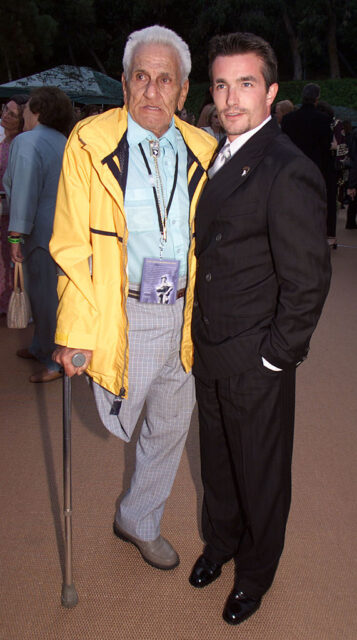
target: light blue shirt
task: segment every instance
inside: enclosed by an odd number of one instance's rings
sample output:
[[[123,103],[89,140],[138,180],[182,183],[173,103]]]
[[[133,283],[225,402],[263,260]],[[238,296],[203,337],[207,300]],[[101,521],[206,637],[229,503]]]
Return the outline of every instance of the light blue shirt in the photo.
[[[7,168],[3,180],[4,186],[9,203],[9,230],[20,233],[25,235],[25,243],[23,247],[23,253],[26,258],[32,250],[38,247],[48,250],[49,242],[52,232],[58,184],[62,163],[63,152],[67,141],[65,136],[58,131],[39,123],[31,130],[18,135],[11,144]]]
[[[151,180],[139,147],[141,143],[154,178],[155,168],[154,161],[150,154],[149,140],[157,140],[156,136],[136,123],[129,114],[128,123],[127,139],[129,146],[129,159],[127,180],[124,203],[129,233],[128,244],[128,260],[129,282],[138,285],[141,281],[143,262],[144,258],[160,258],[160,230],[157,210]],[[168,131],[159,139],[160,151],[158,162],[163,187],[166,207],[168,205],[174,181],[176,158],[178,152],[178,179],[167,221],[167,241],[163,249],[162,258],[180,260],[179,277],[187,276],[187,257],[190,239],[189,222],[189,200],[187,182],[187,149],[180,132],[176,129],[173,118]]]

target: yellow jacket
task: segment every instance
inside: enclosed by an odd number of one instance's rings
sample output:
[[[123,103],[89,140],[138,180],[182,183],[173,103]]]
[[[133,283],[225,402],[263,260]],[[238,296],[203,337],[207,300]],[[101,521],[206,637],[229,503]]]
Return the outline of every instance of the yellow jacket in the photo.
[[[116,395],[128,396],[128,320],[126,312],[126,301],[128,293],[127,262],[127,243],[128,233],[124,208],[124,196],[120,184],[128,163],[128,146],[126,141],[127,113],[125,108],[112,110],[80,122],[74,129],[66,146],[59,184],[53,234],[50,244],[50,252],[62,271],[58,279],[59,302],[55,343],[73,348],[93,350],[93,356],[87,372],[98,383]],[[189,272],[185,303],[181,348],[181,360],[186,372],[191,369],[193,361],[193,347],[191,337],[191,318],[196,267],[194,252],[194,215],[199,196],[206,180],[206,171],[217,143],[212,137],[175,117],[175,124],[186,142],[188,153],[188,187],[190,202],[190,218],[191,240],[188,262]]]

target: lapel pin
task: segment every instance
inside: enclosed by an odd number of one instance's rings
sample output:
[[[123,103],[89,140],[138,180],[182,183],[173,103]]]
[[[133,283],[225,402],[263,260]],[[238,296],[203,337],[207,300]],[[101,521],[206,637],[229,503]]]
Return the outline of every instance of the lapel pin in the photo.
[[[241,174],[241,177],[245,177],[249,172],[250,171],[250,167],[249,166],[245,166],[245,168],[244,166]]]

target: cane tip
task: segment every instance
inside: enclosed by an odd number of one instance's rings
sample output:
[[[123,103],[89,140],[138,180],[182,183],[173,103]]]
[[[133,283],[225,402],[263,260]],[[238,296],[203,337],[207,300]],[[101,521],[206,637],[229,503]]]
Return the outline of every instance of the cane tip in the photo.
[[[63,584],[62,588],[61,599],[61,605],[67,608],[72,608],[77,605],[78,601],[78,595],[76,590],[74,584],[68,585]]]

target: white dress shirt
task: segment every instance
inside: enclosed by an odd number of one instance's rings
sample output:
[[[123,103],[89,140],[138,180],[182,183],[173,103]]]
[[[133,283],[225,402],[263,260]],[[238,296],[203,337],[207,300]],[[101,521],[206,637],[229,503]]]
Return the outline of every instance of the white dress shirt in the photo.
[[[219,169],[226,163],[227,154],[228,149],[230,153],[230,158],[256,133],[270,120],[271,120],[271,116],[268,116],[262,123],[253,129],[246,132],[238,136],[231,142],[227,139],[225,144],[220,151],[217,156],[212,166],[208,172],[209,178],[212,178]]]

